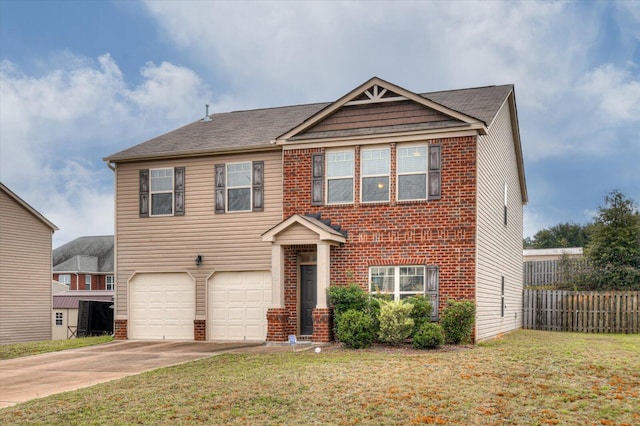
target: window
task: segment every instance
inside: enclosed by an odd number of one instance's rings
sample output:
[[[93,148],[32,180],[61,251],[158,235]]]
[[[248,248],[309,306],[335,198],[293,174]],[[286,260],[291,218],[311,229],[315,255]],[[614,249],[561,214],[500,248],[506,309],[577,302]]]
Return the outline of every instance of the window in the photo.
[[[237,163],[227,164],[227,199],[228,211],[251,211],[251,163],[245,162],[247,163]]]
[[[167,168],[165,169],[150,169],[150,176],[151,215],[151,216],[172,215],[173,213],[173,168]]]
[[[107,275],[106,278],[106,290],[109,291],[113,291],[114,289],[114,276],[112,275]]]
[[[424,278],[425,270],[424,266],[402,266],[388,267],[370,267],[370,288],[372,292],[388,293],[393,295],[394,300],[400,300],[413,295],[425,293],[425,282]]]
[[[55,325],[58,326],[62,326],[63,324],[63,313],[61,312],[56,312],[55,315]]]
[[[400,300],[415,295],[422,295],[430,299],[432,306],[432,320],[436,321],[438,313],[438,293],[439,271],[438,267],[434,266],[375,266],[370,268],[369,288],[371,293],[378,293],[389,294],[393,296],[393,300]]]
[[[378,148],[374,149],[361,149],[361,174],[362,178],[361,191],[361,202],[380,202],[389,201],[389,184],[390,162],[390,152],[389,148]]]
[[[505,227],[507,224],[507,214],[508,194],[508,187],[506,181],[504,184],[504,190],[503,188],[504,194],[503,193],[504,198],[503,202],[504,208],[503,220]]]
[[[71,275],[69,274],[61,274],[59,275],[58,276],[58,282],[59,282],[68,286],[70,286],[71,280]]]
[[[85,290],[91,290],[91,282],[92,276],[90,275],[85,275]]]
[[[421,146],[402,146],[397,148],[397,166],[398,180],[397,199],[400,201],[413,200],[427,200],[427,148],[425,144]]]
[[[215,165],[215,213],[236,212],[263,211],[264,191],[264,161],[249,162],[221,164]]]
[[[327,203],[332,204],[340,204],[353,203],[354,169],[354,151],[332,151],[326,153],[327,161]]]
[[[152,169],[144,169],[139,171],[139,217],[159,216],[184,215],[184,196],[185,174],[185,167],[176,167],[174,168]]]

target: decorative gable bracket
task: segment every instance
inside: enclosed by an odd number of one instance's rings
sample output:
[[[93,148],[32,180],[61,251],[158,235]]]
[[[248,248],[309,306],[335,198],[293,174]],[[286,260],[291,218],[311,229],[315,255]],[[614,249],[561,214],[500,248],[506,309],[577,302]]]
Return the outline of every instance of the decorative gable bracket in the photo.
[[[401,96],[382,87],[376,84],[371,87],[371,88],[364,91],[363,95],[356,99],[348,102],[345,104],[346,106],[359,105],[365,104],[386,102],[403,101],[408,99],[407,97]]]

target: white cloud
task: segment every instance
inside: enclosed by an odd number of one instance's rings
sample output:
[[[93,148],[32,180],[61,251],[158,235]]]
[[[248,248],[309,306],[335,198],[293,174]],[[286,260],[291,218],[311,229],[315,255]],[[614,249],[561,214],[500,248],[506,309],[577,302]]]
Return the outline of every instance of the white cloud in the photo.
[[[51,61],[54,66],[64,62],[64,67],[53,67],[43,75],[26,75],[8,60],[0,63],[0,180],[61,228],[54,236],[54,245],[58,245],[81,235],[113,233],[113,174],[102,161],[103,157],[159,134],[198,119],[204,113],[204,104],[211,99],[211,91],[192,70],[165,62],[159,65],[149,63],[141,70],[142,82],[133,88],[128,85],[116,63],[108,54],[101,56],[95,61],[65,53]]]
[[[599,111],[603,114],[601,121],[606,122],[613,120],[614,124],[625,122],[640,122],[640,79],[637,66],[631,65],[624,69],[617,67],[613,64],[603,64],[586,74],[580,83],[578,88],[592,104],[597,106]]]

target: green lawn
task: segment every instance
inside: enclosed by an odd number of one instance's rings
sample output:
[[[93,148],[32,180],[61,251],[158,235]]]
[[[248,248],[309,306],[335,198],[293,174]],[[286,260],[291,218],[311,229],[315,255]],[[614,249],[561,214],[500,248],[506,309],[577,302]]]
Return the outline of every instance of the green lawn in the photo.
[[[38,354],[82,347],[113,341],[113,336],[97,336],[95,337],[89,337],[73,339],[41,341],[0,345],[0,360],[9,359]]]
[[[518,424],[640,424],[640,335],[605,335],[520,331],[502,339],[473,347],[449,348],[439,351],[379,348],[362,351],[345,350],[338,347],[325,348],[320,354],[309,351],[294,353],[223,355],[135,376],[14,406],[0,411],[0,424],[28,423],[67,424],[87,423],[102,424],[185,424],[196,423],[219,424]]]

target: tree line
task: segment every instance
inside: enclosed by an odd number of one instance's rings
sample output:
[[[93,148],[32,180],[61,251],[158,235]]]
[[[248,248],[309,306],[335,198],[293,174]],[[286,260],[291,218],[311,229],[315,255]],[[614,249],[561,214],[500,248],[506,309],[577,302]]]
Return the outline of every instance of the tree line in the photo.
[[[615,189],[604,197],[604,204],[599,207],[593,221],[585,225],[570,223],[562,223],[539,231],[532,237],[524,238],[523,248],[552,248],[583,247],[585,257],[590,267],[571,275],[573,288],[583,290],[640,290],[640,211],[634,201]]]

